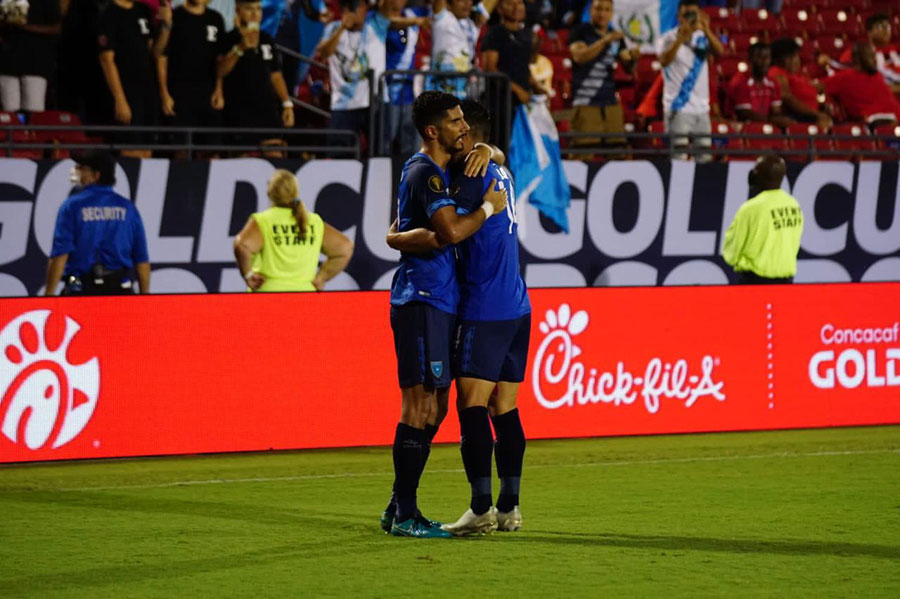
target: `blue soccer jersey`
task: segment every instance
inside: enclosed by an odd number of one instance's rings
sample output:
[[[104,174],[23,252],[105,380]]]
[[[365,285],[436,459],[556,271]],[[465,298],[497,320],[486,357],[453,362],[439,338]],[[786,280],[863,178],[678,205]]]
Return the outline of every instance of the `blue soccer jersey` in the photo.
[[[482,203],[491,181],[496,180],[508,193],[508,202],[506,213],[493,216],[487,220],[480,230],[457,246],[458,266],[457,276],[460,292],[459,317],[464,320],[489,321],[512,320],[529,313],[531,308],[525,283],[520,273],[519,250],[514,189],[510,175],[503,167],[491,162],[485,177],[466,177],[462,172],[454,173],[451,190],[458,206],[457,211],[464,214],[478,209]]]
[[[110,270],[131,269],[135,264],[149,262],[145,232],[140,215],[132,202],[115,193],[111,186],[91,185],[67,198],[60,208],[57,218],[51,253],[51,257],[68,254],[64,275],[81,276],[90,272],[92,266],[98,263]]]
[[[453,247],[449,246],[426,254],[415,254],[401,253],[400,265],[394,276],[391,292],[391,305],[400,306],[412,302],[424,302],[447,313],[456,314],[459,296],[456,278],[454,252]],[[399,231],[403,232],[418,228],[431,228],[431,218],[437,210],[447,206],[455,206],[456,202],[449,195],[447,173],[423,153],[416,153],[405,163],[399,185],[398,202]]]

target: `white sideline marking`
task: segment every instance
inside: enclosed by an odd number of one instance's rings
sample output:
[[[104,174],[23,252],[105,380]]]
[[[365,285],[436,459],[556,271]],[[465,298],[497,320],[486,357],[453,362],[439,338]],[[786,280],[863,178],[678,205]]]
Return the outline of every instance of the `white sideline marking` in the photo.
[[[900,453],[900,449],[879,449],[881,450],[837,451],[828,451],[795,453],[783,452],[767,454],[720,456],[704,456],[684,458],[668,458],[645,460],[590,462],[562,464],[543,464],[527,466],[527,470],[546,469],[648,465],[674,463],[708,462],[784,458],[844,456],[892,453]],[[280,477],[266,477],[222,479],[188,480],[153,484],[80,487],[55,489],[59,491],[85,491],[164,488],[186,486],[240,483],[259,483],[347,478],[382,477],[394,476],[392,472],[371,472],[367,473],[346,473],[301,475]],[[455,469],[428,469],[427,474],[463,473],[462,467]]]

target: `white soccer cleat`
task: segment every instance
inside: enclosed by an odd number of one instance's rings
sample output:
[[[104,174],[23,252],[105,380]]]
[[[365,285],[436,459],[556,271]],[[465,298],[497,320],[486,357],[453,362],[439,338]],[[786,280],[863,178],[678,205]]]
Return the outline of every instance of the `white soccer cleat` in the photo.
[[[509,532],[516,531],[520,529],[522,525],[522,515],[518,506],[514,506],[512,510],[508,512],[495,512],[499,530]]]
[[[448,523],[442,525],[442,529],[449,532],[455,536],[462,536],[470,534],[484,534],[497,530],[498,525],[496,508],[492,506],[488,511],[481,515],[475,515],[471,508],[466,511],[459,520],[452,524]]]

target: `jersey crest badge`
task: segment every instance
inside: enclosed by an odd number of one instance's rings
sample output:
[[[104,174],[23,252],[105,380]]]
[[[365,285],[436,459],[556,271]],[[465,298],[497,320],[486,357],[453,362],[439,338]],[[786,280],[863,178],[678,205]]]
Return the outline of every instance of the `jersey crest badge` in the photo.
[[[443,371],[443,361],[432,361],[430,363],[431,371],[435,378],[441,378]]]
[[[444,193],[445,189],[443,179],[437,175],[432,175],[428,180],[428,186],[430,190],[436,193]]]

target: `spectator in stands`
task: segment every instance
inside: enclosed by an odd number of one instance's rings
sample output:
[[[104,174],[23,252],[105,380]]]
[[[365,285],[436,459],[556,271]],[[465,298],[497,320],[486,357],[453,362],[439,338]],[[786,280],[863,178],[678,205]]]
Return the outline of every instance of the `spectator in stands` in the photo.
[[[880,13],[869,17],[865,22],[868,41],[872,44],[875,50],[878,70],[884,77],[895,93],[900,93],[900,52],[895,44],[891,43],[892,33],[891,20],[886,14]],[[853,47],[848,47],[840,57],[840,62],[846,65],[853,63]]]
[[[370,93],[367,72],[373,70],[375,83],[385,68],[386,54],[385,43],[390,20],[378,11],[367,12],[369,7],[364,0],[341,0],[341,19],[328,24],[316,53],[328,62],[331,87],[331,129],[350,130],[364,135],[368,130]],[[335,137],[331,143],[338,145],[351,145],[352,141],[346,137]]]
[[[173,125],[185,127],[212,126],[221,126],[221,111],[213,108],[214,104],[221,108],[223,101],[221,88],[217,86],[216,68],[220,48],[226,35],[226,30],[222,16],[214,10],[207,7],[208,0],[186,0],[185,3],[163,17],[161,24],[160,38],[156,46],[157,58],[157,72],[162,112]]]
[[[238,266],[248,286],[248,291],[274,292],[283,291],[322,291],[325,283],[344,270],[352,257],[354,243],[338,230],[325,223],[318,214],[308,211],[300,200],[297,178],[288,170],[277,170],[268,182],[268,195],[272,205],[268,210],[252,214],[243,229],[234,239],[234,251]],[[326,260],[319,266],[320,254],[325,254]]]
[[[412,119],[412,105],[414,100],[413,76],[393,77],[388,81],[384,108],[386,118],[381,122],[386,122],[388,143],[392,145],[391,154],[400,156],[405,160],[416,151],[419,138]],[[392,26],[387,32],[386,47],[386,70],[411,70],[415,68],[416,48],[419,39],[420,27],[431,27],[431,22],[428,7],[405,8],[406,0],[383,0],[383,13],[393,20],[403,17],[415,21],[412,25]]]
[[[729,84],[729,92],[736,117],[740,121],[770,122],[784,129],[795,121],[783,113],[780,87],[767,76],[771,63],[771,51],[768,44],[758,42],[751,45],[748,51],[749,71],[744,73],[736,73]]]
[[[237,0],[234,27],[223,39],[218,64],[216,88],[222,88],[222,93],[216,90],[213,95],[213,108],[220,109],[224,100],[224,121],[228,127],[265,128],[294,127],[293,105],[289,97],[281,70],[281,57],[271,37],[260,30],[261,12],[260,0]],[[266,146],[283,146],[283,141],[274,133],[263,133],[258,135],[241,134],[235,140],[239,145],[250,144]],[[281,152],[271,151],[265,154],[272,157],[281,157]]]
[[[824,85],[826,92],[841,104],[850,119],[866,122],[872,129],[882,124],[896,124],[900,119],[900,105],[878,69],[875,48],[868,42],[859,42],[854,46],[853,55],[854,68],[845,69],[826,79]]]
[[[99,35],[99,16],[100,6],[96,0],[69,0],[67,6],[63,3],[63,17],[58,52],[58,104],[61,109],[78,115],[87,123],[104,123],[112,112],[112,102],[100,64],[97,58],[97,42]]]
[[[45,296],[56,295],[60,280],[65,276],[63,295],[120,295],[133,293],[131,269],[135,270],[141,294],[149,293],[150,281],[150,267],[145,232],[140,215],[132,202],[114,192],[116,162],[112,155],[104,151],[90,151],[75,155],[75,181],[79,187],[60,207],[56,221],[46,278]]]
[[[158,97],[153,74],[154,70],[151,55],[154,32],[153,22],[148,5],[132,0],[111,0],[100,12],[99,39],[99,59],[115,108],[110,121],[119,125],[142,126],[156,126],[159,106],[156,101]],[[121,142],[134,144],[147,141],[153,137],[144,131],[131,134],[123,134],[117,137]],[[150,157],[149,150],[123,150],[121,155],[137,157]]]
[[[819,95],[821,86],[817,86],[807,77],[800,72],[801,63],[799,47],[793,38],[782,38],[772,43],[771,48],[772,64],[767,76],[778,85],[781,92],[783,113],[799,121],[806,122],[813,122],[823,131],[827,131],[832,125],[832,118],[825,112],[819,109]]]
[[[432,66],[433,70],[466,73],[475,67],[476,46],[481,27],[487,22],[491,12],[497,4],[497,0],[483,0],[473,13],[473,0],[433,0]],[[443,91],[465,97],[466,93],[466,79],[444,78],[435,80],[436,86]]]
[[[571,126],[573,132],[620,133],[624,131],[623,109],[616,94],[614,75],[617,60],[628,70],[633,70],[637,56],[626,48],[623,33],[613,29],[611,22],[613,14],[613,0],[593,0],[590,7],[591,22],[578,25],[570,32],[569,47],[573,62],[573,85],[572,104],[574,108]],[[572,145],[625,145],[625,138],[575,138]]]
[[[61,18],[58,0],[30,0],[30,2],[14,4],[19,10],[7,12],[1,17],[0,24],[5,26],[0,47],[0,102],[3,110],[11,112],[25,111],[30,112],[40,112],[45,110],[48,80],[55,69],[56,42],[61,30]]]
[[[783,0],[740,0],[740,4],[741,10],[754,10],[765,9],[774,15],[780,14],[783,4]]]
[[[701,134],[694,143],[707,147],[712,143],[709,137],[711,132],[708,59],[710,55],[719,56],[724,50],[716,35],[711,32],[707,15],[699,9],[698,0],[681,0],[678,15],[679,26],[664,34],[657,40],[657,52],[665,75],[663,104],[667,131],[679,136],[673,138],[673,146],[682,147],[688,146],[688,137],[682,137],[691,134]],[[709,161],[709,155],[697,155],[697,161]],[[677,157],[685,158],[684,153]]]

